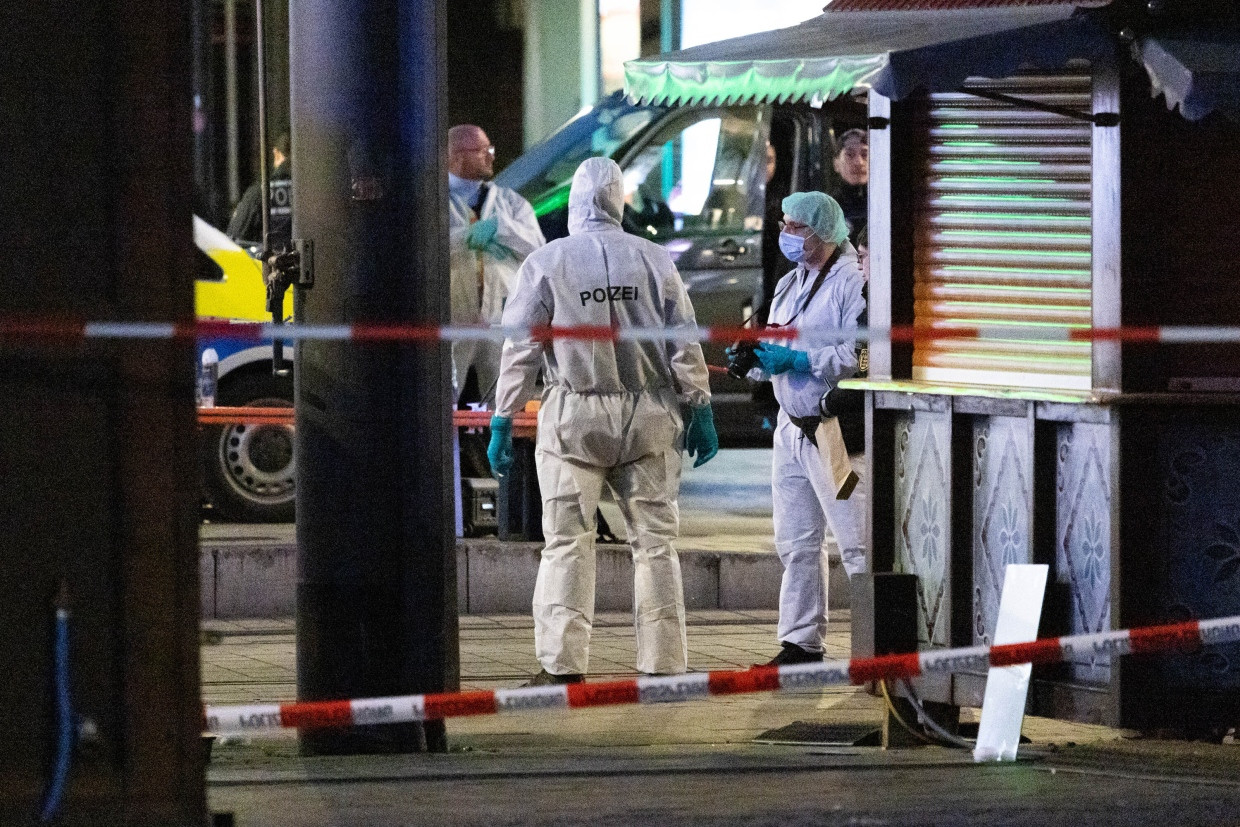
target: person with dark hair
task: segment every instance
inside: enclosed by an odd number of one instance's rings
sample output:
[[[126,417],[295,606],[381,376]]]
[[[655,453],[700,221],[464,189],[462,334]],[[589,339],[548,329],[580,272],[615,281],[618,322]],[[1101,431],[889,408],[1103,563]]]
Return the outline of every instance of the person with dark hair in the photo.
[[[271,146],[272,166],[269,176],[269,231],[271,235],[271,250],[288,250],[291,245],[292,207],[291,197],[290,150],[290,135],[286,132],[278,136]],[[261,244],[266,241],[262,236],[262,206],[259,192],[260,182],[255,181],[246,190],[235,208],[227,229],[227,234],[235,240]]]
[[[867,223],[868,211],[868,178],[869,174],[868,135],[865,130],[853,128],[843,132],[837,140],[833,157],[833,168],[840,181],[830,193],[842,210],[849,229],[849,236],[855,247],[859,234]]]

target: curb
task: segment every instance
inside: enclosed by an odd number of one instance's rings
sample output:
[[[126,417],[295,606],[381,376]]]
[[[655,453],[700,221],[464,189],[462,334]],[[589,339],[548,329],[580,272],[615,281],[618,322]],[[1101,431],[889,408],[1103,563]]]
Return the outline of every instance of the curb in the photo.
[[[293,539],[205,537],[200,541],[201,615],[202,619],[285,618],[294,615],[297,574],[297,547]],[[458,613],[463,614],[522,614],[530,612],[542,542],[504,542],[491,538],[457,540]],[[686,609],[777,609],[782,567],[776,555],[770,552],[731,552],[678,549],[684,583]],[[633,571],[628,545],[610,544],[596,546],[596,611],[629,611],[633,604]],[[829,608],[842,610],[850,605],[847,579],[833,545],[828,558]]]

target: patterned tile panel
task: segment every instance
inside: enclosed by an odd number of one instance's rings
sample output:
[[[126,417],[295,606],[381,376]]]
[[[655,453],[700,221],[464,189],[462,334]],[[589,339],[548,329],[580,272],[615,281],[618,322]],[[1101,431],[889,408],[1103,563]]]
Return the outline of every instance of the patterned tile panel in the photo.
[[[1168,619],[1209,618],[1240,614],[1240,421],[1236,417],[1214,418],[1187,413],[1163,430],[1156,455],[1155,478],[1162,484],[1162,522],[1158,546],[1165,550],[1166,560],[1150,562],[1163,568],[1165,582],[1160,594],[1151,597],[1158,601],[1157,615]],[[1208,647],[1197,654],[1165,658],[1161,663],[1168,684],[1194,690],[1234,690],[1240,687],[1240,643]]]
[[[1008,564],[1024,564],[1032,562],[1032,437],[1030,421],[1024,418],[996,416],[978,416],[973,424],[973,642],[990,646],[993,640],[1005,570]]]
[[[1111,495],[1112,473],[1110,454],[1111,425],[1064,422],[1058,429],[1056,480],[1056,579],[1069,587],[1070,634],[1090,633],[1111,629],[1111,553],[1113,532]],[[1111,678],[1110,661],[1086,658],[1068,666],[1072,679],[1091,684],[1108,684]]]
[[[896,527],[895,570],[916,574],[919,579],[918,599],[919,641],[922,646],[950,646],[949,561],[951,533],[950,472],[950,412],[910,411],[897,417],[895,424],[895,512]]]

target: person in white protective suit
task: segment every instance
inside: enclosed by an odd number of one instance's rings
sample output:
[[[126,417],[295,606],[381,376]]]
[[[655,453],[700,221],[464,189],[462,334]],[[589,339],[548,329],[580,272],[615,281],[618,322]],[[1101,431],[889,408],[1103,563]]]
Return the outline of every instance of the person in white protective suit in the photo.
[[[450,321],[455,325],[498,324],[516,272],[528,254],[546,243],[530,203],[513,190],[487,182],[493,173],[494,149],[484,131],[475,125],[456,125],[448,131],[450,242]],[[460,341],[452,344],[454,390],[459,399],[472,367],[477,381],[477,398],[462,401],[491,401],[498,369],[500,345],[493,341]]]
[[[587,671],[595,591],[595,514],[604,483],[609,486],[624,518],[633,557],[637,668],[647,674],[679,674],[688,669],[682,577],[674,542],[679,530],[678,505],[682,447],[697,457],[694,468],[713,458],[718,449],[705,362],[697,341],[638,339],[595,341],[558,336],[549,343],[534,338],[510,339],[504,343],[488,457],[496,474],[506,474],[512,463],[511,418],[532,395],[540,368],[546,384],[540,408],[535,458],[543,502],[543,528],[546,539],[533,598],[536,654],[542,669],[530,685],[580,682]],[[621,169],[611,159],[591,158],[581,163],[572,180],[568,210],[569,235],[532,253],[520,270],[503,316],[504,327],[595,326],[618,328],[695,328],[695,318],[685,287],[668,253],[661,246],[622,231],[623,189]]]
[[[865,307],[864,280],[841,208],[832,197],[816,192],[792,193],[782,201],[784,215],[779,242],[784,255],[798,265],[777,283],[767,327],[791,326],[809,332],[786,345],[767,339],[755,346],[759,365],[748,373],[750,379],[771,381],[780,409],[774,436],[772,471],[773,516],[776,548],[783,566],[777,634],[782,648],[769,665],[822,661],[827,614],[823,545],[825,525],[829,524],[849,577],[865,571],[868,566],[864,535],[864,497],[859,485],[847,499],[837,499],[837,488],[825,466],[814,436],[824,414],[820,406],[825,395],[839,380],[853,376],[858,367],[854,338],[813,339],[813,330],[852,330]]]

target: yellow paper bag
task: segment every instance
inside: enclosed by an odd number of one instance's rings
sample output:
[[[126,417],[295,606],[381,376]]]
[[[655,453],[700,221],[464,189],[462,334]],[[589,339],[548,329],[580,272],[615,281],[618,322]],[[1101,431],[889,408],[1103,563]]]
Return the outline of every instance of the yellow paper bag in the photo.
[[[824,417],[818,426],[815,435],[818,450],[824,466],[835,487],[837,499],[845,500],[849,498],[859,481],[858,475],[853,471],[837,417]]]

